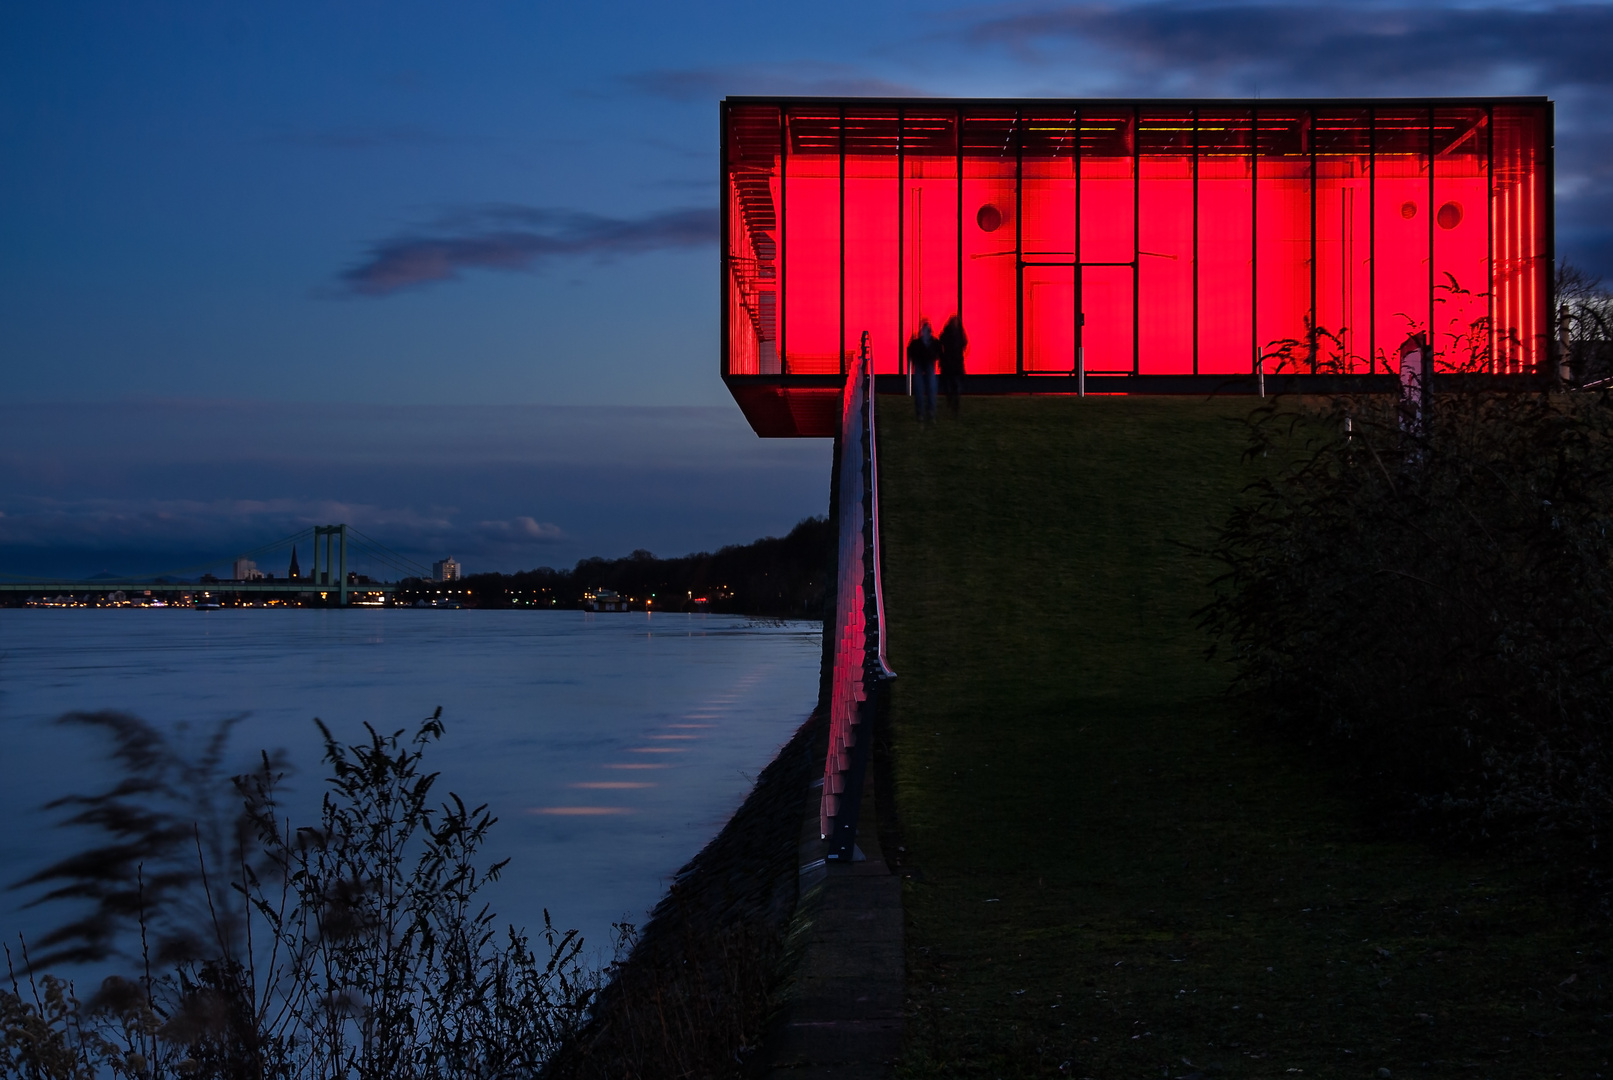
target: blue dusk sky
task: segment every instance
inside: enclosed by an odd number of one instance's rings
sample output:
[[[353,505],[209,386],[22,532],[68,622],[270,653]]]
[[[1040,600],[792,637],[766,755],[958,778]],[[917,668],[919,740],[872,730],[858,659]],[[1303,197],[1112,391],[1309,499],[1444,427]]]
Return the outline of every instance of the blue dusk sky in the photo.
[[[1548,94],[1558,101],[1558,252],[1594,273],[1613,273],[1613,5],[1357,3],[817,4],[278,3],[0,3],[0,573],[150,572],[256,546],[311,524],[343,520],[424,562],[453,553],[472,571],[553,565],[645,547],[667,556],[780,533],[827,505],[828,442],[757,440],[718,380],[717,101],[734,93],[1111,96]]]

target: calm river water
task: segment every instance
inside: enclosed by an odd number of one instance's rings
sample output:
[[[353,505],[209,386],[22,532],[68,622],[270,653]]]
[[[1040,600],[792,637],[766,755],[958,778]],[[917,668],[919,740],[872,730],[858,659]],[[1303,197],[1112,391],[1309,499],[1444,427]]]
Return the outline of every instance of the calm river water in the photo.
[[[559,926],[582,929],[592,949],[606,945],[613,920],[641,923],[674,872],[713,836],[745,797],[753,779],[800,724],[815,698],[820,641],[816,624],[761,624],[726,616],[388,609],[354,610],[0,609],[0,816],[0,884],[8,884],[84,839],[53,827],[41,804],[64,793],[92,790],[112,777],[100,735],[50,722],[68,710],[121,709],[168,728],[181,723],[202,731],[224,716],[247,714],[231,744],[243,769],[261,748],[286,748],[297,768],[295,802],[315,806],[322,777],[315,715],[349,741],[362,738],[364,721],[382,730],[412,729],[440,704],[448,733],[426,761],[442,774],[438,790],[489,804],[499,818],[486,855],[512,861],[491,897],[501,920],[538,928],[546,906]],[[0,890],[0,935],[37,934],[54,918],[23,906],[24,894]]]

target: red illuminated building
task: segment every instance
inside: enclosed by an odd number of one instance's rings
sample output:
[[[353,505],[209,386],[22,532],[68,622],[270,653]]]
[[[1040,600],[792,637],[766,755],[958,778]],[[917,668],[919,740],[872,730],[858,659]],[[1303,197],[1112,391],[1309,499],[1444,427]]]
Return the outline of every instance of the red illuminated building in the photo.
[[[890,389],[904,372],[903,345],[924,318],[937,327],[959,312],[969,335],[966,390],[973,392],[1065,392],[1080,367],[1091,390],[1129,393],[1252,392],[1257,369],[1291,389],[1370,385],[1399,370],[1399,346],[1410,334],[1431,334],[1437,371],[1533,375],[1545,361],[1552,244],[1552,103],[1542,98],[1332,101],[992,101],[730,98],[721,104],[723,197],[723,377],[754,428],[762,435],[832,435],[839,419],[839,381],[865,330],[870,334],[876,371]]]

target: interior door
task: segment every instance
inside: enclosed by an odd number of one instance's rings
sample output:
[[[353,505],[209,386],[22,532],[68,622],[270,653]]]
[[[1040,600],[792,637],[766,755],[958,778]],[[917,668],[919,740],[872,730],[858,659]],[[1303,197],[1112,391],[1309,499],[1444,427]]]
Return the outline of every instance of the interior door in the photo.
[[[1080,345],[1084,347],[1084,369],[1087,374],[1133,374],[1135,361],[1133,312],[1134,298],[1134,279],[1132,265],[1087,265],[1081,267],[1081,296],[1083,319]]]
[[[1072,263],[1060,264],[1027,264],[1020,267],[1024,310],[1023,369],[1026,374],[1073,374],[1080,340],[1076,265]]]

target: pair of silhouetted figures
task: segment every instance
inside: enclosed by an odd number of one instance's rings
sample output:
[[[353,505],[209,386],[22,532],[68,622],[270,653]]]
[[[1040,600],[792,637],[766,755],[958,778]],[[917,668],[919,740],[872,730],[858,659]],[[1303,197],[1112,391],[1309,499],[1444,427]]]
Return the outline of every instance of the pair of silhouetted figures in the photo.
[[[937,371],[939,366],[940,388],[945,393],[952,415],[958,415],[967,339],[959,315],[952,315],[937,338],[928,319],[921,320],[919,329],[907,345],[907,361],[911,372],[915,414],[920,421],[933,421],[936,409]]]

